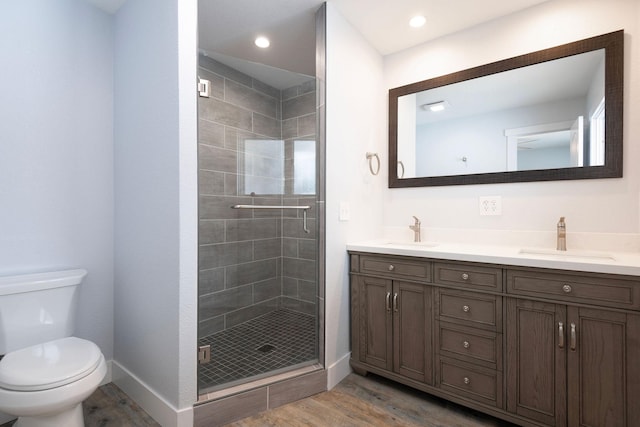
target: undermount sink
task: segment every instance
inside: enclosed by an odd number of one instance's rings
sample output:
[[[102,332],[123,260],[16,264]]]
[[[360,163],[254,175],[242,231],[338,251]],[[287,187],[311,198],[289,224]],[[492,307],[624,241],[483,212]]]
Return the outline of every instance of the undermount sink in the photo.
[[[570,258],[574,259],[595,260],[604,260],[613,261],[616,259],[609,254],[600,252],[592,251],[574,250],[560,251],[552,249],[540,248],[522,248],[518,253],[522,255],[536,255],[549,256],[561,259],[566,259]]]

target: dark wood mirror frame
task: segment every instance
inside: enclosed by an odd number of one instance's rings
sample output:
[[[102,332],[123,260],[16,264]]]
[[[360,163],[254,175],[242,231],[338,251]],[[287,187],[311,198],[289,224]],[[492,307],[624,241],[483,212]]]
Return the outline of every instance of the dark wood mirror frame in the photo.
[[[623,144],[623,104],[624,30],[614,32],[511,58],[411,84],[389,90],[389,188],[456,185],[587,179],[612,178],[622,177]],[[398,113],[398,97],[426,90],[557,59],[605,48],[605,164],[601,166],[573,167],[554,169],[514,171],[476,174],[408,178],[398,179],[397,139]]]

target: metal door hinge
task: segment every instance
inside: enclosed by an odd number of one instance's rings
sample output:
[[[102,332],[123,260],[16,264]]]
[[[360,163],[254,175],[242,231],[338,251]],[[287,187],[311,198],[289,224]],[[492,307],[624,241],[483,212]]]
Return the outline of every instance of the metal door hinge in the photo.
[[[203,346],[199,346],[198,351],[198,364],[202,364],[210,362],[211,356],[211,350],[210,345],[205,345]]]
[[[204,97],[210,97],[210,87],[211,85],[209,80],[198,78],[198,82],[197,87],[199,95],[199,96]]]

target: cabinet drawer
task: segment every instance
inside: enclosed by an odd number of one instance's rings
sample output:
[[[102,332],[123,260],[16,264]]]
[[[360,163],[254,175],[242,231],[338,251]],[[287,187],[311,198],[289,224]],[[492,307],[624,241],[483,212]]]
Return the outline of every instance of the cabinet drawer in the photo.
[[[434,266],[434,282],[448,285],[461,286],[472,289],[480,289],[487,290],[502,291],[502,268],[482,267],[470,264],[446,263],[436,263]]]
[[[502,347],[501,339],[502,335],[494,332],[481,330],[443,322],[439,322],[439,333],[438,337],[440,354],[478,364],[495,369],[497,368],[501,370],[502,366],[501,359]]]
[[[502,407],[502,373],[498,371],[468,364],[450,359],[441,357],[439,365],[440,374],[439,377],[439,385],[442,390],[448,391],[460,396],[464,396],[480,402],[498,407]]]
[[[394,279],[405,279],[424,282],[431,282],[431,265],[428,261],[404,259],[389,257],[380,257],[364,256],[360,255],[360,273],[365,274],[372,274],[387,277]]]
[[[502,304],[502,297],[441,288],[437,290],[437,299],[439,319],[459,324],[465,324],[483,329],[501,332],[502,328],[501,322]]]
[[[589,303],[598,305],[631,309],[640,309],[640,281],[624,280],[597,274],[589,275],[576,275],[561,273],[526,270],[508,270],[507,275],[507,293],[521,295],[534,296],[572,302]]]

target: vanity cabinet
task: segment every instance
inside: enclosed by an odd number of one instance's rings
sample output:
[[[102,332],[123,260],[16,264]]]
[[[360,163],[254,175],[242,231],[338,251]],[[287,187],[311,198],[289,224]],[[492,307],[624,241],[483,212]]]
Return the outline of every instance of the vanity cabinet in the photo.
[[[364,271],[373,272],[386,277],[359,276],[352,285],[352,345],[353,349],[352,356],[364,364],[382,369],[427,384],[433,384],[432,329],[432,287],[422,283],[412,283],[401,280],[407,275],[420,282],[428,282],[430,275],[429,267],[393,259],[362,257],[360,265]]]
[[[640,279],[632,276],[580,272],[388,255],[351,251],[351,309],[352,367],[360,374],[375,373],[438,396],[523,426],[586,427],[640,427],[640,302]]]
[[[637,402],[640,391],[640,314],[616,309],[621,306],[636,308],[639,300],[632,298],[640,287],[637,281],[599,275],[576,275],[512,269],[507,272],[507,292],[517,295],[521,293],[560,300],[566,303],[539,301],[520,297],[507,299],[506,321],[507,339],[507,410],[549,426],[629,426],[640,425],[640,412]],[[583,302],[598,303],[597,308],[577,304]]]

